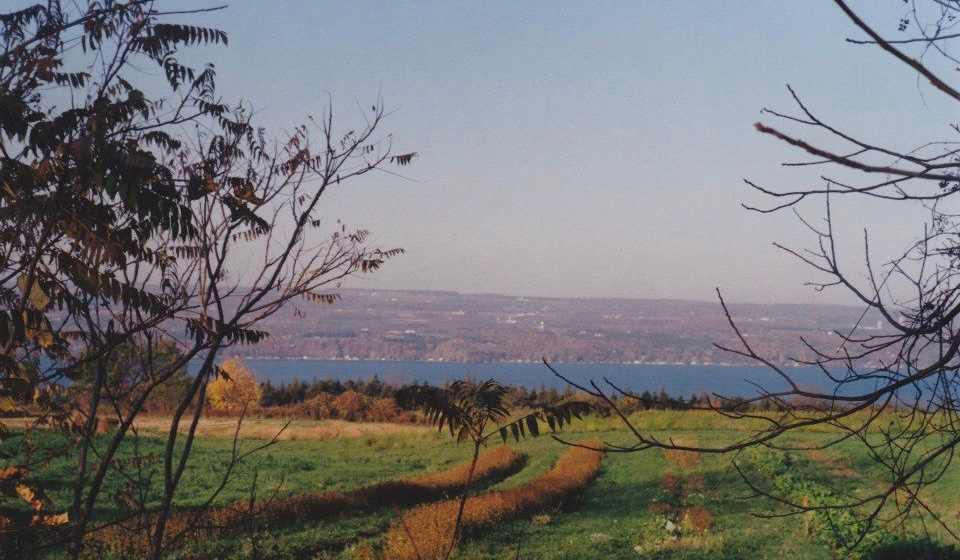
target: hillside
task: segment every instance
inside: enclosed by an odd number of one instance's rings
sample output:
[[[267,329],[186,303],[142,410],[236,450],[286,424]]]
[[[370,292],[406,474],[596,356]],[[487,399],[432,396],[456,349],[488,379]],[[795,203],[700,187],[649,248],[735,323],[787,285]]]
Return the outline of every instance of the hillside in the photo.
[[[390,360],[423,360],[467,362],[537,361],[543,356],[555,361],[625,363],[746,363],[742,359],[717,349],[712,344],[737,345],[737,341],[718,303],[675,300],[538,298],[434,291],[340,290],[340,300],[330,307],[304,303],[271,317],[265,326],[274,336],[258,346],[243,349],[247,355],[261,357]],[[835,305],[737,304],[730,307],[738,325],[757,350],[779,362],[812,357],[799,338],[831,348],[838,344],[834,331],[848,333],[861,317],[862,308]],[[861,334],[879,333],[878,317],[868,314],[860,323]]]

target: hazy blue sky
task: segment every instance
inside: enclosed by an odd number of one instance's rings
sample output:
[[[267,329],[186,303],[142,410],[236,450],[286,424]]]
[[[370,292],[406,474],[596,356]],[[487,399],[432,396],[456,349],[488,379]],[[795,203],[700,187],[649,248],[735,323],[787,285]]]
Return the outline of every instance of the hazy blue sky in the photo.
[[[227,12],[207,19],[230,33],[230,48],[210,50],[223,93],[248,98],[266,126],[289,126],[321,108],[331,93],[339,121],[348,126],[380,93],[394,114],[386,124],[399,150],[420,152],[415,166],[403,169],[410,181],[384,175],[343,187],[329,198],[326,214],[372,230],[380,244],[405,247],[407,254],[376,275],[350,282],[352,286],[442,289],[534,295],[655,297],[711,299],[716,285],[738,301],[845,301],[841,294],[818,296],[802,285],[813,274],[770,245],[771,240],[801,246],[811,240],[791,215],[759,216],[740,209],[741,200],[756,200],[741,182],[745,176],[776,188],[816,184],[817,170],[784,170],[779,163],[799,155],[751,129],[763,106],[793,110],[785,85],[790,82],[818,114],[869,139],[909,148],[931,139],[950,137],[951,107],[903,67],[875,49],[843,42],[858,33],[831,1],[770,2],[700,2],[232,2]],[[918,233],[923,213],[890,205],[857,203],[837,208],[840,227],[854,238],[845,251],[851,270],[859,270],[863,225],[870,225],[877,253],[892,254]],[[894,36],[903,2],[888,0],[853,3],[882,32]],[[820,207],[808,204],[805,214],[815,219]]]

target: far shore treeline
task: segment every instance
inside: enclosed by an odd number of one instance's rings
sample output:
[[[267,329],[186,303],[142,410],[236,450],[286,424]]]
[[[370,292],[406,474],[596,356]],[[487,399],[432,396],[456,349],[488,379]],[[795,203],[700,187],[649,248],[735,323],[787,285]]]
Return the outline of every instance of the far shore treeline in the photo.
[[[425,383],[387,384],[375,376],[367,380],[351,380],[323,379],[307,381],[296,379],[288,383],[275,384],[268,381],[260,383],[261,392],[257,411],[262,416],[385,422],[421,422],[416,405],[410,397],[414,388]],[[643,410],[681,410],[711,407],[734,408],[744,404],[743,399],[737,398],[721,401],[707,394],[696,394],[688,397],[671,395],[664,389],[657,391],[643,391],[630,398],[622,397],[617,400],[617,404],[625,414]],[[608,408],[602,401],[590,397],[568,386],[562,390],[550,387],[531,388],[507,384],[508,398],[514,409],[530,409],[547,405],[551,406],[574,399],[591,401],[596,413],[605,416],[609,414]],[[764,401],[748,407],[759,410],[770,410],[776,408],[773,402]]]

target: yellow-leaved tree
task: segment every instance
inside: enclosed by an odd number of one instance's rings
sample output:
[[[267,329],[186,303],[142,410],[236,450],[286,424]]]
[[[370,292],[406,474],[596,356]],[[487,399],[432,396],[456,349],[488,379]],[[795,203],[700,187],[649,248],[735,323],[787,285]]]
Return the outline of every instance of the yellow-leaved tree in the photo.
[[[223,362],[221,369],[225,375],[219,376],[209,383],[207,390],[207,400],[212,409],[219,412],[234,413],[239,413],[246,407],[248,411],[257,407],[261,396],[261,389],[258,381],[253,371],[249,369],[241,358],[233,357]]]

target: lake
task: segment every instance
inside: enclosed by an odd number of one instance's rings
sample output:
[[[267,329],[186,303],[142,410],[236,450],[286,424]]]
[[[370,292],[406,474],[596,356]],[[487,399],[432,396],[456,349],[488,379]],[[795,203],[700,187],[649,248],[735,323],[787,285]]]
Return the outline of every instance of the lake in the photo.
[[[503,383],[534,388],[546,387],[563,388],[566,384],[554,375],[541,363],[485,363],[475,364],[440,362],[363,361],[341,361],[310,359],[268,359],[248,358],[246,362],[262,380],[268,380],[275,384],[288,383],[296,378],[305,381],[316,379],[363,380],[376,376],[388,383],[426,382],[436,384],[468,377],[481,380],[493,378]],[[774,371],[764,367],[692,365],[578,364],[551,364],[563,375],[578,383],[587,383],[592,379],[606,389],[605,378],[625,389],[637,392],[666,390],[668,394],[688,396],[693,393],[714,392],[730,396],[756,395],[756,387],[750,383],[759,384],[771,391],[786,389],[787,385]],[[819,369],[806,367],[785,369],[801,387],[832,391],[834,385]],[[861,383],[858,388],[862,390],[873,386]]]

